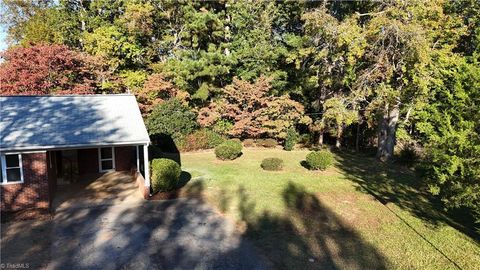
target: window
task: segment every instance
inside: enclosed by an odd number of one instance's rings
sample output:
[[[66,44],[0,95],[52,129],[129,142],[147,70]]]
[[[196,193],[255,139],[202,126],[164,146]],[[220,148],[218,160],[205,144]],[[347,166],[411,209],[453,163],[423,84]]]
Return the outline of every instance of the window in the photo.
[[[1,162],[0,161],[1,167],[1,184],[23,183],[23,176],[22,159],[21,154],[5,154],[0,156]]]
[[[99,166],[100,172],[104,172],[114,170],[115,168],[115,161],[114,148],[112,147],[107,147],[103,148],[99,148]]]

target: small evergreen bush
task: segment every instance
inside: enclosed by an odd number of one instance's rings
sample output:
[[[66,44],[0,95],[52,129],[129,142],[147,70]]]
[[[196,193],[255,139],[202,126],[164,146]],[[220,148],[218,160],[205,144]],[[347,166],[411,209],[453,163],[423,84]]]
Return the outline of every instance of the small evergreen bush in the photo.
[[[282,169],[283,167],[283,160],[279,158],[267,158],[262,161],[261,166],[264,170],[274,171],[278,171]]]
[[[216,147],[215,148],[215,153],[216,157],[222,160],[231,160],[235,159],[241,155],[242,151],[242,145],[239,141],[229,140],[224,142]]]
[[[289,128],[287,131],[287,135],[284,144],[284,150],[289,151],[293,150],[294,147],[297,142],[299,136],[294,128]]]
[[[180,177],[181,173],[181,169],[180,165],[176,162],[169,159],[161,158],[152,160],[151,165],[152,172],[151,179],[152,189],[154,193],[161,191],[169,191],[174,189],[177,187]]]
[[[333,164],[334,160],[333,154],[330,152],[326,150],[320,150],[322,151],[318,151],[310,152],[306,157],[306,165],[307,163],[309,169],[314,170],[324,170],[326,169]]]

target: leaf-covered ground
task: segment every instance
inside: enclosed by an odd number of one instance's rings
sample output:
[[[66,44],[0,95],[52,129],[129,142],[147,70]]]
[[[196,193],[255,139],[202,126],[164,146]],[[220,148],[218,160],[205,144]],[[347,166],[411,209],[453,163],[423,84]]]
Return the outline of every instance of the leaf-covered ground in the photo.
[[[308,152],[303,150],[289,152],[278,149],[244,149],[242,157],[232,161],[218,161],[213,152],[181,153],[182,169],[192,175],[184,190],[200,195],[227,217],[236,221],[238,230],[255,243],[259,251],[271,260],[277,268],[287,269],[476,269],[480,264],[480,244],[453,227],[459,226],[435,209],[416,185],[414,174],[406,168],[379,165],[372,158],[337,153],[335,166],[323,172],[307,171],[301,164]],[[268,157],[278,157],[284,160],[285,168],[279,172],[264,171],[260,167],[261,160]]]

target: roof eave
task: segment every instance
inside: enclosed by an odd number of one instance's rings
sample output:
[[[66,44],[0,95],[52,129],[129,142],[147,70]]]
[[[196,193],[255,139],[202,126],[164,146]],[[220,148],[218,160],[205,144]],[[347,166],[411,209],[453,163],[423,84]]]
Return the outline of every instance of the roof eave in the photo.
[[[144,140],[143,141],[121,142],[114,142],[116,143],[106,142],[90,143],[82,144],[60,145],[36,146],[24,146],[4,148],[0,147],[0,152],[22,152],[29,151],[52,150],[76,149],[96,148],[100,147],[119,146],[127,146],[144,145],[148,145],[152,142]]]

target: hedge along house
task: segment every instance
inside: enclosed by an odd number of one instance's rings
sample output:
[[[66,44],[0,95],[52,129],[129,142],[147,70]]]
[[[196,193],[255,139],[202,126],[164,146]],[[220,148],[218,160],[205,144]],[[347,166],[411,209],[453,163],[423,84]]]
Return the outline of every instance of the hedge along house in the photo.
[[[83,175],[113,171],[131,171],[136,175],[144,196],[148,196],[149,185],[148,148],[150,141],[134,95],[79,95],[77,96],[0,96],[0,160],[1,170],[0,179],[1,211],[13,211],[31,208],[49,208],[54,197],[57,185],[77,181]]]

